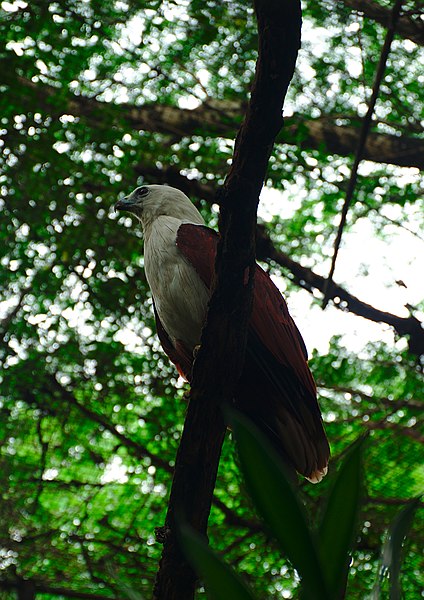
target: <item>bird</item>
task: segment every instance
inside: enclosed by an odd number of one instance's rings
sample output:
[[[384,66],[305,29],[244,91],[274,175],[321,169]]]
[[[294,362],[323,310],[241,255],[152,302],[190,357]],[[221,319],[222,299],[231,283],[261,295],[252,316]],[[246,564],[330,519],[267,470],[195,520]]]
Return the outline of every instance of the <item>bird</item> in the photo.
[[[283,297],[267,273],[257,263],[255,271],[252,312],[249,320],[245,364],[235,391],[235,406],[252,420],[260,428],[289,467],[313,483],[318,483],[327,474],[330,451],[317,398],[316,386],[307,362],[306,346]],[[211,290],[219,233],[206,226],[203,217],[188,197],[180,190],[167,185],[152,184],[138,187],[115,203],[115,210],[129,212],[141,222],[144,240],[144,266],[146,278],[152,294],[157,333],[164,350],[183,378],[190,382],[193,364],[200,345],[202,329],[206,319]]]

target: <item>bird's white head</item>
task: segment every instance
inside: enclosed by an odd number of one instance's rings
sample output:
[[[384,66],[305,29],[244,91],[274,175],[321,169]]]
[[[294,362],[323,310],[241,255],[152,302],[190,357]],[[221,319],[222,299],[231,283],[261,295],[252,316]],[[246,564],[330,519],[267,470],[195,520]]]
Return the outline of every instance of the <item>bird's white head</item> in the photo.
[[[115,210],[123,210],[134,214],[141,222],[145,231],[158,217],[163,216],[173,217],[183,222],[188,222],[198,224],[204,224],[203,219],[199,212],[186,195],[181,191],[175,188],[164,185],[146,185],[135,189],[132,193],[120,200],[115,205]]]

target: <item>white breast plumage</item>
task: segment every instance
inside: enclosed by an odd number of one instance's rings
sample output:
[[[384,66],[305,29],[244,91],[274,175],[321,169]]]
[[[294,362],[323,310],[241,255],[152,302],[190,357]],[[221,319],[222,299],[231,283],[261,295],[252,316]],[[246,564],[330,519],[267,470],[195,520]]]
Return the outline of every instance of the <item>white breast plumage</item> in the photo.
[[[156,309],[162,324],[172,341],[181,340],[190,351],[200,342],[201,331],[205,319],[209,297],[209,292],[193,267],[182,254],[176,244],[176,237],[178,229],[182,223],[179,219],[167,216],[159,216],[152,224],[147,236],[145,236],[145,273],[154,298]]]

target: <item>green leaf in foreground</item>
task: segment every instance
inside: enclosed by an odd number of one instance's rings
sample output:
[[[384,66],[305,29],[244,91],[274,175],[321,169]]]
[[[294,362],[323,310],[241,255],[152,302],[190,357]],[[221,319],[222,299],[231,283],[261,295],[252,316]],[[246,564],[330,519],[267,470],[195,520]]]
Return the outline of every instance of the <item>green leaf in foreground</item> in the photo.
[[[132,586],[125,582],[122,577],[119,576],[118,571],[114,564],[106,563],[106,568],[113,581],[115,582],[117,589],[119,589],[122,595],[131,600],[146,600],[145,596]]]
[[[237,442],[242,470],[251,496],[257,508],[283,551],[301,576],[304,596],[315,600],[328,599],[329,595],[324,581],[315,539],[308,526],[305,512],[291,484],[283,463],[262,433],[245,416],[234,410],[226,408],[225,412]]]
[[[234,571],[219,558],[208,545],[203,538],[186,523],[180,523],[179,527],[180,541],[185,554],[192,566],[204,581],[206,589],[216,600],[256,600],[253,593]]]
[[[417,497],[410,502],[400,511],[392,522],[388,530],[386,538],[382,548],[379,572],[373,592],[372,600],[379,600],[381,596],[381,586],[385,577],[390,574],[389,593],[390,600],[400,600],[401,594],[400,574],[402,558],[402,548],[403,542],[411,526],[415,512],[419,505],[422,497]]]
[[[362,474],[362,452],[365,438],[360,438],[352,447],[346,456],[334,480],[319,529],[319,544],[321,556],[321,562],[328,587],[333,597],[341,597],[342,591],[345,587],[349,568],[349,552],[353,544],[357,523],[357,518],[362,496],[363,479]]]

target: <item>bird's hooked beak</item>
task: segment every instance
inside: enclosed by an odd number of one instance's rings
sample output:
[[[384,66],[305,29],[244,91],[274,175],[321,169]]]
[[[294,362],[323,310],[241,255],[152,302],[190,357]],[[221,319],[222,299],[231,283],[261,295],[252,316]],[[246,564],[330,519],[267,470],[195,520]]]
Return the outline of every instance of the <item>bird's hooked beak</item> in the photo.
[[[122,211],[134,212],[135,207],[139,204],[137,200],[132,193],[128,196],[125,196],[125,197],[117,201],[114,206],[115,211],[124,210]]]

